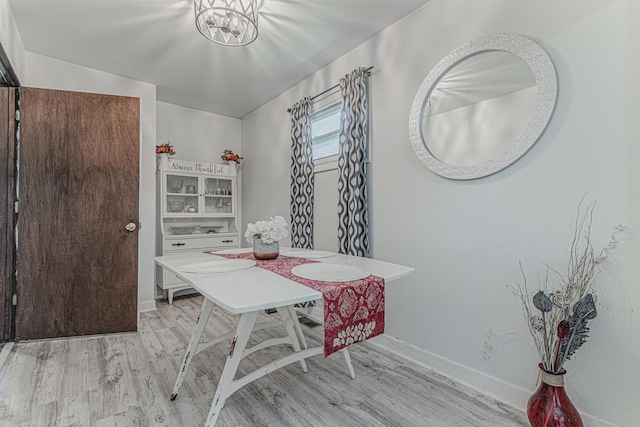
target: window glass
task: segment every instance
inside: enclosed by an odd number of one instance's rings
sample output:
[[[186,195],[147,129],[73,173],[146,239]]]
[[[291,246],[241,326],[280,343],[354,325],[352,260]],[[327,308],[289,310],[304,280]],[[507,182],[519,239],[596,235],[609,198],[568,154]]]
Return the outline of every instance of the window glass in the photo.
[[[314,101],[312,105],[311,121],[311,125],[313,157],[314,161],[329,157],[339,155],[340,113],[341,115],[341,101],[339,91],[335,91],[318,101]]]

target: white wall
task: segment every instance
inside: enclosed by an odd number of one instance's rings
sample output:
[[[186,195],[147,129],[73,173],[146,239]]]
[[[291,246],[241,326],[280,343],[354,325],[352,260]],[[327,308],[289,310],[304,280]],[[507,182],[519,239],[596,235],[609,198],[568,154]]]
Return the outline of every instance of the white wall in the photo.
[[[289,203],[290,173],[290,128],[289,115],[286,110],[303,95],[294,100],[288,95],[289,91],[242,120],[242,145],[244,153],[243,168],[243,180],[241,204],[243,211],[241,229],[243,235],[247,223],[251,223],[277,215],[281,215],[286,218],[290,217]],[[281,246],[290,245],[290,236],[281,241]],[[242,245],[247,246],[245,241]]]
[[[587,200],[597,200],[591,239],[597,248],[607,243],[612,228],[621,222],[629,227],[596,284],[600,314],[592,323],[591,338],[568,364],[567,391],[589,425],[612,423],[636,426],[639,414],[640,302],[638,247],[640,174],[631,159],[638,159],[638,105],[636,76],[640,75],[637,58],[630,51],[637,44],[639,9],[631,0],[583,0],[516,2],[509,0],[434,0],[243,119],[243,149],[246,154],[243,200],[245,223],[277,213],[289,214],[290,123],[286,108],[337,83],[340,77],[356,67],[373,65],[377,71],[371,78],[372,159],[370,213],[374,257],[417,267],[415,274],[387,286],[387,336],[378,342],[521,409],[536,386],[537,360],[518,303],[505,286],[521,280],[518,262],[522,261],[531,285],[535,285],[535,270],[544,263],[565,270],[578,200],[587,192]],[[415,91],[434,65],[453,49],[473,38],[496,32],[520,33],[537,41],[548,51],[557,68],[560,92],[556,112],[545,135],[519,162],[494,176],[467,182],[444,180],[425,169],[413,153],[408,136],[408,119]]]
[[[11,10],[8,1],[0,1],[0,43],[5,51],[14,71],[21,82],[24,80],[25,64],[25,50],[20,36]]]
[[[138,274],[138,287],[139,309],[143,311],[155,308],[154,291],[154,263],[155,215],[155,180],[156,158],[155,153],[156,131],[156,91],[153,85],[117,76],[47,57],[26,52],[26,78],[20,82],[25,86],[136,97],[140,98],[140,192],[139,203],[140,209],[139,220],[141,224],[139,233]]]
[[[221,155],[224,150],[228,149],[242,156],[241,147],[241,120],[229,117],[158,101],[157,106],[157,144],[169,142],[173,145],[175,152],[174,159],[197,161],[209,163],[223,163]],[[237,169],[238,173],[236,182],[239,200],[241,199],[242,171],[242,164]],[[156,236],[156,255],[162,255],[162,235],[159,229]],[[176,295],[189,294],[191,290],[178,292]],[[237,211],[237,217],[241,218],[242,212],[241,207]],[[156,274],[162,274],[159,266],[156,270]],[[156,291],[159,298],[161,294],[160,287]],[[160,221],[159,210],[155,221]]]
[[[225,149],[229,149],[241,155],[241,121],[238,119],[157,101],[157,144],[169,142],[173,145],[176,152],[175,159],[198,161],[214,163],[222,163],[220,156]]]

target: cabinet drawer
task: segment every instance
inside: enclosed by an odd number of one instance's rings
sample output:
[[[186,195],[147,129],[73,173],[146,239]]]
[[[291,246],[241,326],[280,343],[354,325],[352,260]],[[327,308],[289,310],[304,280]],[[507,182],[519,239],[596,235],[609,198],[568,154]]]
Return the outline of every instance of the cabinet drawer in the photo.
[[[191,237],[175,238],[173,237],[164,239],[163,247],[164,251],[186,250],[197,249],[217,248],[224,247],[238,247],[239,241],[237,236],[224,236],[226,237],[218,236],[212,237],[206,236],[208,237]]]

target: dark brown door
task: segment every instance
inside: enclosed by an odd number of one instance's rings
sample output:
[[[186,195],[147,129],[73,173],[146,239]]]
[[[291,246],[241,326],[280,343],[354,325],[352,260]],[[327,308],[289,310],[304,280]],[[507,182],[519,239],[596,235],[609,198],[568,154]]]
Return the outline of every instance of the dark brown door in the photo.
[[[14,155],[15,151],[14,139],[15,133],[15,88],[0,87],[0,342],[12,339],[13,305],[12,307],[14,259],[14,228],[15,224],[14,203],[15,189],[14,185],[15,167]]]
[[[18,219],[16,339],[31,339],[131,331],[137,328],[137,268],[138,230],[127,231],[127,224],[138,224],[139,128],[139,99],[135,98],[39,89],[22,87],[20,97],[19,211]]]

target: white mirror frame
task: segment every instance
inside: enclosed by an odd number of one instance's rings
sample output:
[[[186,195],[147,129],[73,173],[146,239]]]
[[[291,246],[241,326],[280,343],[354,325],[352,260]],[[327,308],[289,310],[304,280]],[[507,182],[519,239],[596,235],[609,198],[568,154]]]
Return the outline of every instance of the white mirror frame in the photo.
[[[556,72],[551,59],[542,47],[532,40],[518,34],[492,34],[475,39],[455,49],[438,63],[423,81],[414,99],[409,119],[409,134],[413,149],[419,160],[431,171],[446,178],[462,180],[476,179],[493,174],[511,165],[521,157],[535,144],[546,128],[553,113],[556,103],[558,88]],[[445,163],[434,157],[428,150],[423,137],[421,124],[426,103],[435,87],[448,71],[460,62],[469,57],[487,51],[504,51],[516,55],[526,62],[531,69],[535,79],[537,88],[537,95],[535,109],[523,133],[506,149],[494,158],[478,164],[466,166],[457,166]]]

